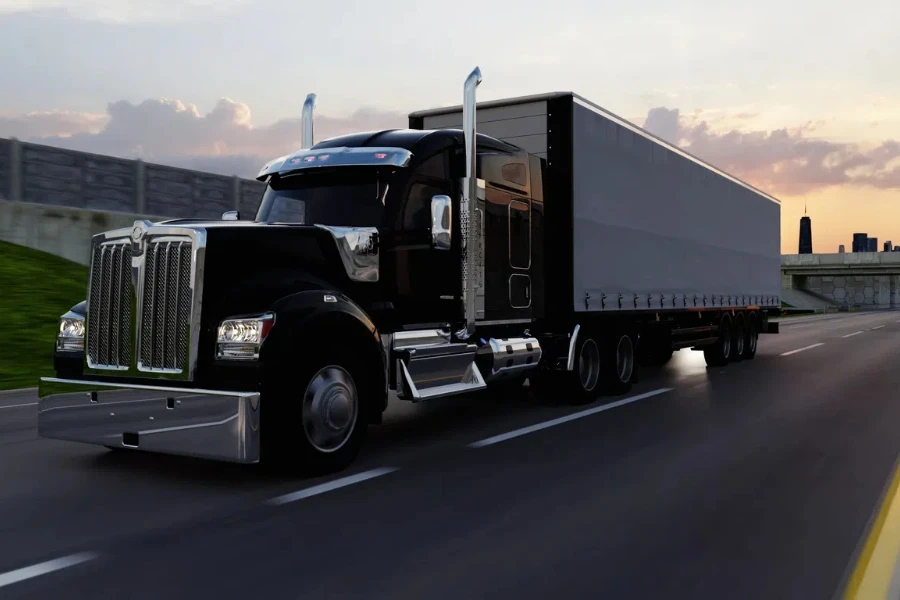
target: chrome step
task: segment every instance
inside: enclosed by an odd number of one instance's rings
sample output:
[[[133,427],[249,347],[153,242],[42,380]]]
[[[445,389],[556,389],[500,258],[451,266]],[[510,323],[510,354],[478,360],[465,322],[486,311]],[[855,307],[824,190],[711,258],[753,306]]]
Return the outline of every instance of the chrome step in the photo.
[[[476,346],[464,343],[444,343],[442,344],[425,344],[395,349],[397,381],[397,393],[399,398],[416,402],[436,398],[482,390],[487,386],[475,362]]]

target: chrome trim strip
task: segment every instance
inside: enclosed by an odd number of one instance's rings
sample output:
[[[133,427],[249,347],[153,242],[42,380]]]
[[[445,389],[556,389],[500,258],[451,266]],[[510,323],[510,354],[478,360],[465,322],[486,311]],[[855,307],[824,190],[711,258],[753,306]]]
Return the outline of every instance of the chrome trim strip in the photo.
[[[569,350],[567,360],[567,371],[573,371],[574,367],[575,353],[575,347],[578,337],[580,330],[580,324],[576,324],[570,339],[569,346]]]
[[[532,323],[534,319],[528,318],[522,319],[507,319],[505,320],[477,321],[477,325],[481,326],[502,325],[525,324]]]
[[[156,391],[175,392],[187,392],[193,395],[212,395],[235,396],[249,398],[253,396],[259,395],[259,392],[217,390],[202,388],[191,388],[135,384],[101,382],[88,380],[78,380],[50,377],[41,377],[40,382],[66,384],[105,388],[118,389],[152,390]]]
[[[378,229],[371,227],[340,227],[317,224],[315,226],[330,232],[334,238],[345,269],[349,278],[354,281],[365,282],[379,282],[379,264]]]

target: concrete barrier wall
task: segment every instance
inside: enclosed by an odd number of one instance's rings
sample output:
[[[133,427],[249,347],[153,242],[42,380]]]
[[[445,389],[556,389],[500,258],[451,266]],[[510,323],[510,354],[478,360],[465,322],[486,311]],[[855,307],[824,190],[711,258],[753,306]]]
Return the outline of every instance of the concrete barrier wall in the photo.
[[[112,228],[129,225],[137,218],[160,220],[171,218],[192,218],[219,219],[224,211],[240,210],[242,219],[253,219],[265,184],[256,181],[81,152],[0,138],[0,239],[46,251],[84,263],[90,235]]]
[[[97,233],[121,227],[130,227],[136,219],[151,218],[146,215],[142,215],[26,203],[0,201],[0,240],[51,253],[84,265],[89,263],[91,237]]]

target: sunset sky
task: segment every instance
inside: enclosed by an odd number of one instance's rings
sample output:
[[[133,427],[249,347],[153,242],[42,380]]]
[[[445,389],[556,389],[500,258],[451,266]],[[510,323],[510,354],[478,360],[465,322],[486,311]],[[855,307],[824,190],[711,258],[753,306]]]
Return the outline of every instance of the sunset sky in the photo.
[[[300,107],[307,92],[318,93],[317,138],[355,130],[406,126],[405,114],[413,110],[460,103],[462,79],[477,63],[486,77],[478,92],[481,100],[571,89],[782,199],[782,252],[797,252],[799,218],[808,203],[816,252],[834,252],[858,231],[900,243],[900,2],[874,0],[858,3],[818,1],[696,2],[501,2],[458,0],[451,2],[252,2],[241,0],[0,0],[0,136],[251,177],[266,160],[298,147]]]

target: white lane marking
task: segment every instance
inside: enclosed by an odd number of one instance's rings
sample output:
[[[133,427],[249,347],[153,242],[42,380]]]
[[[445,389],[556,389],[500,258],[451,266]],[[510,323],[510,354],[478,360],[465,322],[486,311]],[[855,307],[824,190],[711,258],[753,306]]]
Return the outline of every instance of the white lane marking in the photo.
[[[398,470],[397,468],[389,468],[379,468],[367,471],[301,490],[270,499],[266,503],[272,505],[281,505],[324,493],[391,473]]]
[[[83,552],[52,560],[0,574],[0,587],[6,586],[63,569],[95,559],[98,555],[92,552]]]
[[[806,347],[787,352],[781,354],[780,356],[788,356],[802,352],[808,350],[824,345],[824,343],[818,343]]]
[[[14,405],[0,406],[0,409],[18,408],[21,407],[34,406],[38,404],[37,402],[33,402],[35,403],[16,404]]]
[[[859,331],[854,333],[852,333],[841,337],[845,338],[848,338],[856,336],[864,333],[864,331]]]
[[[885,327],[885,325],[881,325],[872,328],[869,330],[878,330]]]
[[[485,439],[469,444],[469,448],[479,448],[495,444],[581,418],[592,415],[664,393],[671,391],[675,388],[663,388],[586,410],[548,421],[512,431]]]

